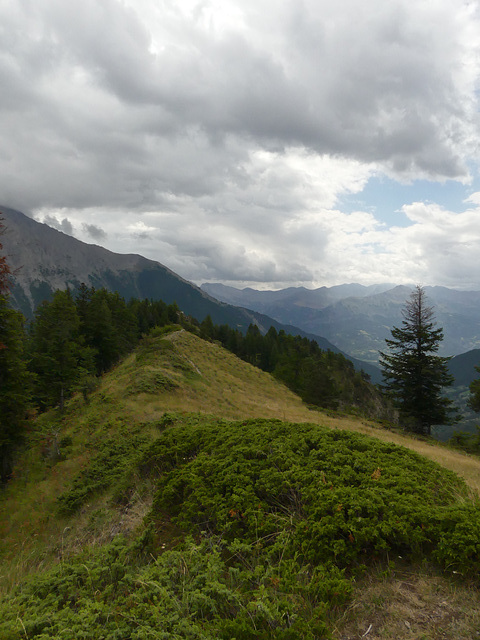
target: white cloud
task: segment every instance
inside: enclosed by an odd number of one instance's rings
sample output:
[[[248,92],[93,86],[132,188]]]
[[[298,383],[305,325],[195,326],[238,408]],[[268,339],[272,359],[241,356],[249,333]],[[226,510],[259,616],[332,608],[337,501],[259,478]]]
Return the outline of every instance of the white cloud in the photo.
[[[477,192],[473,193],[467,198],[465,200],[466,203],[470,202],[474,204],[475,205],[480,205],[480,192]]]

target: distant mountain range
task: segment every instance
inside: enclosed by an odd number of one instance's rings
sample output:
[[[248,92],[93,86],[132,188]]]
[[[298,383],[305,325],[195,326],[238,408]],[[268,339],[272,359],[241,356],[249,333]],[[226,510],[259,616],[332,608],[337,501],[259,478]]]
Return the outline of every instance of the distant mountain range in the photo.
[[[87,285],[119,292],[125,299],[136,298],[160,299],[169,304],[176,302],[182,311],[200,321],[209,314],[215,324],[227,324],[244,332],[252,322],[264,333],[272,326],[279,330],[316,340],[322,349],[342,352],[339,348],[321,336],[271,318],[261,312],[252,311],[217,300],[198,287],[182,278],[160,263],[134,254],[123,255],[111,252],[99,246],[85,243],[32,219],[20,212],[0,205],[0,213],[7,231],[2,237],[3,250],[14,273],[10,302],[28,318],[32,316],[37,305],[43,301],[50,299],[55,290],[70,288],[74,291],[83,283]],[[374,382],[379,382],[381,375],[378,368],[345,354],[353,363],[358,370],[362,369],[369,374]]]
[[[258,291],[251,289],[240,290],[220,284],[202,284],[202,289],[219,300],[264,313],[280,322],[294,325],[310,333],[321,335],[341,349],[356,358],[374,364],[378,364],[378,352],[385,349],[385,338],[390,337],[392,327],[401,326],[403,309],[413,287],[390,284],[375,285],[367,287],[356,284],[350,284],[312,290],[301,288],[291,288],[278,291]],[[440,355],[449,356],[457,355],[480,347],[480,291],[462,291],[440,287],[425,287],[429,303],[433,306],[437,324],[444,329],[444,339],[441,345]]]

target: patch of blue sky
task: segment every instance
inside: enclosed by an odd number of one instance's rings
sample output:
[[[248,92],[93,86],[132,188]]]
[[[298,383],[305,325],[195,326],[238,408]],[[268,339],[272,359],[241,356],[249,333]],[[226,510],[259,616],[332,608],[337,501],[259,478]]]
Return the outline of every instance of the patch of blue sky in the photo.
[[[393,226],[406,227],[412,224],[402,210],[403,206],[415,202],[434,203],[449,211],[456,212],[464,211],[469,205],[465,201],[473,193],[480,190],[480,185],[478,181],[465,185],[458,181],[448,180],[443,183],[425,180],[417,180],[410,183],[401,183],[385,176],[371,177],[362,191],[358,193],[345,195],[338,201],[338,208],[347,213],[360,210],[372,213],[376,219],[389,227]]]

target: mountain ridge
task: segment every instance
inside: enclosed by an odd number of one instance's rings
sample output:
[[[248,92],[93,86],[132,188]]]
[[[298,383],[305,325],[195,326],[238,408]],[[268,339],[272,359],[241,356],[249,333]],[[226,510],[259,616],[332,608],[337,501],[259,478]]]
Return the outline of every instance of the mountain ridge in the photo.
[[[205,298],[210,296],[159,262],[147,259],[139,254],[121,254],[113,252],[99,245],[84,243],[46,224],[38,222],[18,211],[5,207],[0,207],[0,213],[4,213],[6,230],[2,240],[7,257],[14,273],[12,295],[13,303],[25,313],[24,304],[26,299],[30,304],[30,313],[35,305],[35,296],[32,290],[32,285],[47,282],[52,291],[56,289],[64,289],[69,285],[74,287],[83,282],[91,286],[98,284],[105,278],[105,273],[110,273],[112,278],[119,277],[122,286],[121,279],[128,270],[139,273],[146,269],[157,269],[178,281],[195,289]],[[130,282],[124,281],[122,289],[132,287],[141,296],[141,286],[133,280]]]
[[[116,291],[127,300],[131,298],[141,298],[160,299],[169,304],[176,302],[182,311],[200,321],[209,314],[215,324],[225,324],[245,332],[250,324],[256,324],[263,334],[271,327],[315,340],[322,349],[341,353],[351,360],[357,370],[364,370],[374,382],[380,381],[380,372],[378,368],[363,362],[340,349],[322,336],[304,330],[289,323],[281,323],[265,314],[219,301],[196,285],[186,280],[162,264],[137,254],[117,254],[97,245],[84,243],[64,233],[32,219],[20,212],[10,208],[0,206],[5,222],[6,232],[2,237],[2,244],[14,274],[10,300],[13,306],[21,311],[27,318],[32,317],[35,307],[46,299],[50,299],[56,289],[77,289],[82,282],[90,286]]]
[[[209,639],[240,637],[273,639],[359,637],[374,623],[377,637],[403,638],[406,618],[409,632],[433,638],[439,627],[448,640],[473,637],[478,619],[478,591],[470,587],[464,571],[478,572],[478,504],[464,484],[446,469],[462,474],[473,492],[479,491],[479,459],[432,443],[412,438],[354,416],[340,416],[310,410],[279,382],[220,347],[183,330],[146,337],[128,357],[103,376],[86,403],[80,393],[67,401],[64,414],[54,411],[33,418],[29,444],[0,503],[0,638],[117,637],[154,637],[159,629],[171,638],[179,637],[179,610],[187,622],[188,637]],[[414,593],[415,605],[406,610],[404,586],[408,570],[408,594]],[[446,582],[453,567],[462,574],[461,582]],[[289,620],[304,622],[300,632]],[[224,557],[230,558],[217,571],[217,563]],[[230,627],[242,615],[242,626]],[[218,628],[225,623],[229,625],[221,635]],[[267,616],[259,603],[269,605]]]

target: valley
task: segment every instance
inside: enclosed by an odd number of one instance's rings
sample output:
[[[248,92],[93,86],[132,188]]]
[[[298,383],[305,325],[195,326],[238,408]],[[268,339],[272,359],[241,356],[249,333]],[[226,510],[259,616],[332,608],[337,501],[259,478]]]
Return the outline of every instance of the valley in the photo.
[[[214,283],[202,284],[202,290],[221,301],[264,313],[281,322],[294,325],[313,334],[322,335],[343,351],[361,360],[378,365],[378,351],[385,349],[385,338],[389,338],[391,327],[401,325],[403,306],[414,286],[378,285],[367,286],[355,285],[343,285],[313,290],[291,288],[274,292],[247,289],[241,290]],[[425,291],[430,305],[434,308],[437,325],[444,328],[444,337],[439,354],[450,357],[459,355],[478,348],[480,344],[480,291],[467,291],[425,286]]]

